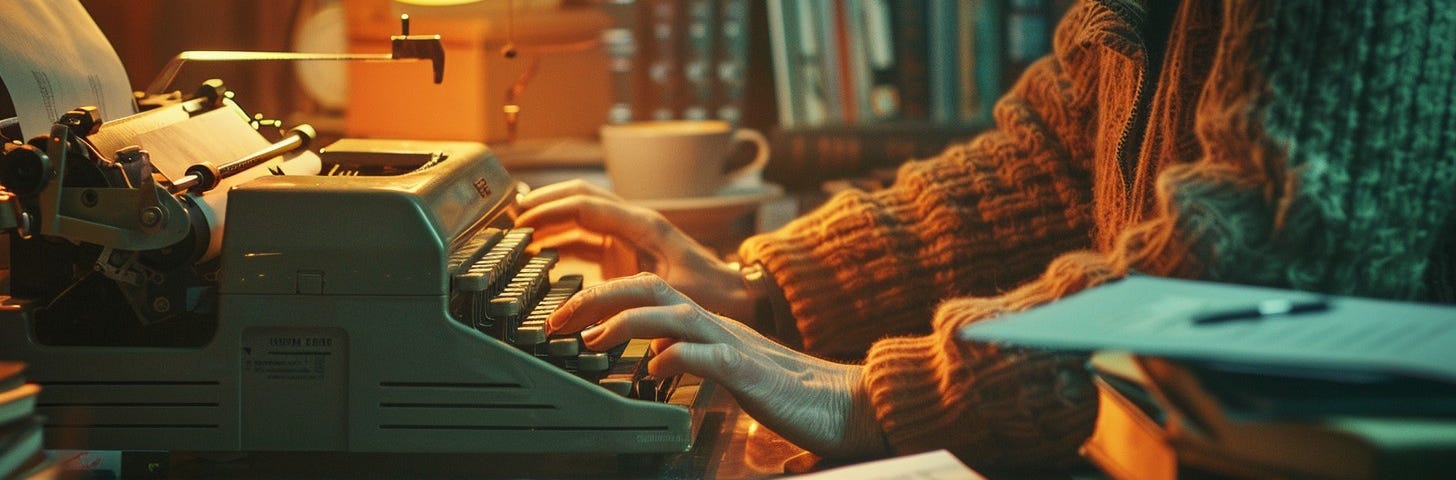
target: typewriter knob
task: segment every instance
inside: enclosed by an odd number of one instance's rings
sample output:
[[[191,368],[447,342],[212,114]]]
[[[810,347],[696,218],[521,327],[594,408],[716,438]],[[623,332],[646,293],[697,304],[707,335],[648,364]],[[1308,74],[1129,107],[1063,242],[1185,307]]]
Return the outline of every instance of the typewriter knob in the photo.
[[[22,196],[37,195],[54,175],[49,157],[40,149],[30,144],[12,145],[6,150],[0,163],[0,183],[13,192]]]
[[[94,106],[86,106],[74,109],[62,115],[58,123],[65,125],[77,136],[88,136],[97,132],[102,124],[102,120],[99,110]]]
[[[185,171],[186,175],[191,175],[197,179],[197,183],[191,188],[195,191],[208,191],[217,187],[222,177],[220,170],[210,162],[202,162],[188,167]]]
[[[207,98],[206,105],[210,107],[218,107],[222,105],[222,100],[227,97],[228,90],[224,83],[221,79],[214,78],[205,81],[195,90],[193,98]]]

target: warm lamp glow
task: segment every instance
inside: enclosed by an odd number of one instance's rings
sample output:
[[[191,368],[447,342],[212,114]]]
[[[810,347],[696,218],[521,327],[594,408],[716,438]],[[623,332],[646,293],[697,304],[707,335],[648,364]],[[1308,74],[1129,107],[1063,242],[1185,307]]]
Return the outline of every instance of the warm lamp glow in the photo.
[[[396,0],[401,3],[424,6],[448,6],[461,5],[475,2],[480,0]]]
[[[436,7],[440,7],[453,6],[453,4],[459,4],[474,3],[481,0],[396,0],[400,3],[419,4],[419,6]]]

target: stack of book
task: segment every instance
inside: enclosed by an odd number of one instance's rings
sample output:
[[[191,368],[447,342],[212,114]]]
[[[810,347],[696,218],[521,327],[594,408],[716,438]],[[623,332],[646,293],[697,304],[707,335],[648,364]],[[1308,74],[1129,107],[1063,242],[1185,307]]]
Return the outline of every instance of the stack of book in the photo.
[[[24,478],[47,463],[42,447],[42,437],[43,419],[35,413],[36,396],[41,389],[38,385],[26,382],[24,374],[25,364],[18,362],[0,361],[0,479]]]
[[[1082,453],[1116,480],[1156,480],[1194,477],[1380,479],[1449,478],[1456,470],[1456,384],[1396,376],[1267,367],[1263,365],[1181,360],[1100,351],[1090,361],[1099,395],[1099,413],[1093,436],[1083,445]]]
[[[1305,291],[1133,275],[1068,296],[1040,307],[967,325],[959,331],[961,340],[1071,352],[1092,352],[1090,363],[1100,403],[1096,425],[1082,452],[1116,479],[1227,478],[1311,478],[1378,479],[1452,478],[1456,463],[1456,306],[1329,295]]]

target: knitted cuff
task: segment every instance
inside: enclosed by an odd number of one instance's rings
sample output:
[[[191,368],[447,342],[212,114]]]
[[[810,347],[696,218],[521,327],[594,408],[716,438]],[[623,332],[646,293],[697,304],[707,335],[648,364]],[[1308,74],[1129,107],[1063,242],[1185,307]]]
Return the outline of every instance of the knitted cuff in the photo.
[[[777,339],[781,343],[795,349],[802,349],[802,342],[786,297],[770,271],[761,262],[754,262],[740,267],[742,281],[754,307],[754,314],[748,325],[766,336]]]
[[[865,384],[884,433],[894,451],[902,454],[945,448],[977,468],[1016,468],[1079,465],[1082,461],[1076,451],[1090,433],[1096,410],[1096,398],[1082,366],[1085,357],[1033,350],[1003,349],[993,345],[966,346],[947,335],[886,339],[875,344],[866,359]]]
[[[946,400],[940,389],[941,359],[937,353],[941,348],[934,336],[883,339],[875,344],[869,352],[865,364],[864,381],[887,441],[895,453],[910,453],[941,447],[936,444],[945,440],[945,429],[949,416],[942,402]],[[950,438],[957,438],[960,434],[953,434]]]

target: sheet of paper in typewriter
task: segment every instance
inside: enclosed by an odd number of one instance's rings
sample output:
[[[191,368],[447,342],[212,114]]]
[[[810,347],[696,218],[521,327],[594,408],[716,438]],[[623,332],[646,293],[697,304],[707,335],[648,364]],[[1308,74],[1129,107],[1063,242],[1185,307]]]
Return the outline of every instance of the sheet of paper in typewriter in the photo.
[[[74,108],[90,105],[98,107],[104,120],[121,118],[133,114],[132,93],[125,70],[117,54],[82,5],[75,0],[6,0],[4,14],[0,14],[0,76],[11,97],[23,138],[47,133],[50,127],[61,115]]]

